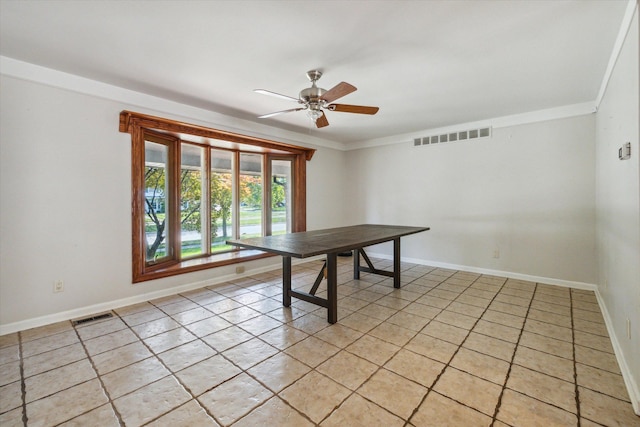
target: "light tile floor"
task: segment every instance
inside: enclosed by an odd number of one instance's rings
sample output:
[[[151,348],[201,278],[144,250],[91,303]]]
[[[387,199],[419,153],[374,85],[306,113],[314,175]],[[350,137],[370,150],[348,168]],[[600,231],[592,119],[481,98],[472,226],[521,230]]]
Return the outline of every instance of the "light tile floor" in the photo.
[[[0,424],[4,426],[141,426],[400,426],[551,426],[640,425],[640,418],[634,415],[594,292],[578,290],[403,263],[402,288],[396,291],[388,278],[363,274],[360,281],[352,281],[351,258],[339,259],[339,322],[333,326],[326,322],[326,310],[296,299],[289,310],[281,306],[281,275],[276,271],[114,310],[112,318],[74,326],[68,321],[0,337]],[[320,268],[319,260],[294,266],[294,286],[309,290]],[[389,267],[389,261],[375,260],[379,268]]]

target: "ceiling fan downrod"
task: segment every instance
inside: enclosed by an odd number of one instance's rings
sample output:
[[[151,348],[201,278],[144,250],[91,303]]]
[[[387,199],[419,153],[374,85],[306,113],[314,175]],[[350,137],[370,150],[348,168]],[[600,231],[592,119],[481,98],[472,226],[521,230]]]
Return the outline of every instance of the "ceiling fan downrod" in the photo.
[[[299,94],[300,102],[309,106],[310,111],[317,111],[321,109],[324,105],[324,101],[322,97],[326,92],[326,90],[322,88],[317,87],[316,83],[318,79],[322,76],[322,72],[318,70],[311,70],[306,73],[309,80],[311,81],[312,85],[310,88],[303,89]]]

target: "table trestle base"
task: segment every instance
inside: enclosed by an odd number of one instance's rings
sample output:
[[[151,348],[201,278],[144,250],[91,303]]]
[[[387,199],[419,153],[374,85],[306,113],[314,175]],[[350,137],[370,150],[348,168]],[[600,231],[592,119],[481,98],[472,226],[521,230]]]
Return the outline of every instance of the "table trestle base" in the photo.
[[[332,324],[337,322],[337,253],[329,253],[309,293],[291,289],[291,257],[283,256],[283,305],[288,308],[291,304],[291,296],[302,300],[328,309],[327,321]],[[315,295],[320,284],[326,276],[327,282],[327,298],[322,298]]]
[[[323,279],[327,278],[327,274],[326,269],[327,263],[325,259],[323,266],[318,275],[309,293],[314,297],[317,291],[317,290]]]
[[[329,323],[337,323],[337,256],[348,251],[354,251],[354,279],[360,279],[360,272],[375,274],[393,278],[394,288],[401,288],[400,275],[400,237],[407,236],[429,230],[429,227],[417,227],[394,225],[361,224],[330,229],[297,232],[227,241],[228,244],[243,248],[263,251],[281,255],[283,260],[282,278],[283,286],[282,301],[284,307],[291,307],[293,297],[315,305],[327,308]],[[292,289],[292,257],[299,258],[313,257],[326,254],[326,260],[309,292]],[[393,241],[393,271],[379,269],[374,266],[363,248]],[[327,282],[326,298],[317,297],[316,293],[325,278]],[[367,266],[360,266],[361,255]]]
[[[393,271],[382,270],[375,268],[375,267],[362,247],[354,250],[354,280],[360,280],[360,272],[364,272],[394,278],[394,288],[400,288],[400,238],[397,238],[393,240],[394,248],[393,267]],[[360,256],[362,256],[368,267],[365,267],[360,265]]]

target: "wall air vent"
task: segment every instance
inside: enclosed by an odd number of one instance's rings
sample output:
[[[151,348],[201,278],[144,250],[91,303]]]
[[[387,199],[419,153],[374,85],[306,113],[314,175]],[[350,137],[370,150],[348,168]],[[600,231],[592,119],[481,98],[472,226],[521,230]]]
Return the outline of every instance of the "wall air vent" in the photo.
[[[473,140],[491,137],[492,131],[492,127],[484,127],[486,128],[471,129],[437,135],[426,136],[419,138],[414,138],[413,143],[414,146],[429,145],[440,143],[447,143]]]

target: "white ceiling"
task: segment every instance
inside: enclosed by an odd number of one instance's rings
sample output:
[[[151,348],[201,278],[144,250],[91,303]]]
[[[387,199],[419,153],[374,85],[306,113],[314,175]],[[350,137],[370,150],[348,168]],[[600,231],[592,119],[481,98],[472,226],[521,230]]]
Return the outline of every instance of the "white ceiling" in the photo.
[[[0,0],[0,55],[226,114],[344,143],[367,140],[596,100],[628,0],[530,1],[368,1],[57,1],[28,1]],[[355,85],[359,90],[340,99],[339,103],[380,106],[379,114],[371,116],[334,112],[326,113],[331,126],[317,130],[303,111],[259,120],[258,115],[296,107],[296,103],[254,93],[253,89],[262,88],[294,97],[309,84],[305,72],[316,68],[325,72],[318,85],[328,90],[342,80]]]

